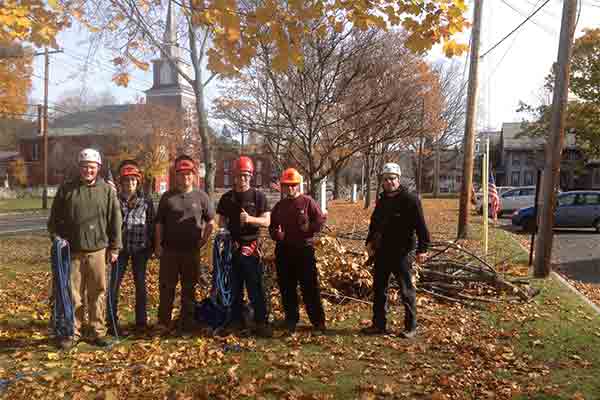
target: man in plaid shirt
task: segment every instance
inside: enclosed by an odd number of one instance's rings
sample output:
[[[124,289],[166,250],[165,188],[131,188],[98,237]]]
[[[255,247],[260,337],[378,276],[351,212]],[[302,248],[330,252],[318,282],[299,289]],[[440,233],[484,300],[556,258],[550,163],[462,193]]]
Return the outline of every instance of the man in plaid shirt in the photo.
[[[130,259],[131,259],[135,288],[136,305],[135,310],[137,330],[145,330],[147,326],[147,318],[146,307],[147,297],[145,281],[147,261],[153,252],[154,216],[154,208],[152,200],[144,195],[140,187],[141,177],[140,169],[135,161],[127,160],[122,162],[119,168],[119,177],[120,189],[119,196],[123,219],[122,231],[123,239],[123,248],[120,253],[116,265],[111,269],[110,294],[108,298],[108,314],[107,322],[110,333],[122,335],[126,332],[115,332],[118,327],[118,310],[119,290],[126,269]]]

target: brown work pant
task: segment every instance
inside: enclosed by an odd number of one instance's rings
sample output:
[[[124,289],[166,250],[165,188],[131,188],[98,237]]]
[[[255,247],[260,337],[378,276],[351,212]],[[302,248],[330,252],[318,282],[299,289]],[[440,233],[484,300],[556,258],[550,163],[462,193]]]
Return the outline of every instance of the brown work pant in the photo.
[[[105,249],[91,252],[74,252],[71,256],[71,267],[70,276],[71,294],[74,312],[74,337],[78,339],[81,335],[81,327],[85,317],[85,308],[88,307],[89,319],[89,323],[96,337],[102,337],[106,335],[105,316],[105,297],[107,285],[107,276],[106,253]]]
[[[181,310],[180,317],[181,327],[185,330],[192,329],[194,325],[194,314],[195,288],[198,281],[199,269],[199,251],[177,251],[164,249],[160,259],[159,282],[160,291],[159,300],[158,320],[160,324],[168,327],[171,321],[173,305],[177,283],[181,282]]]

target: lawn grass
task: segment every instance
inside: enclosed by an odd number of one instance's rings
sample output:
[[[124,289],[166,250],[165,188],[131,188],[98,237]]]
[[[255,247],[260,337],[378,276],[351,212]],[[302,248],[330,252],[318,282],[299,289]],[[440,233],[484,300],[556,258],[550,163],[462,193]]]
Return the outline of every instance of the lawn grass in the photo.
[[[7,212],[16,212],[38,210],[43,210],[42,205],[42,198],[23,198],[21,199],[10,199],[0,200],[0,213]],[[53,198],[48,198],[48,210],[52,204]]]
[[[577,393],[590,400],[600,393],[600,383],[596,377],[600,374],[600,320],[581,300],[552,279],[532,281],[542,292],[530,303],[494,304],[481,310],[437,302],[425,296],[418,296],[420,335],[415,341],[407,341],[394,336],[364,337],[357,330],[371,319],[370,306],[362,303],[325,302],[330,334],[316,337],[305,324],[293,337],[277,330],[275,339],[258,339],[242,337],[158,337],[154,334],[128,338],[106,352],[84,343],[69,353],[58,352],[46,339],[48,267],[48,239],[40,235],[0,238],[0,378],[14,379],[20,372],[27,378],[11,382],[0,394],[7,398],[50,397],[93,398],[111,392],[117,398],[258,398],[312,398],[501,399],[572,399]],[[498,229],[491,232],[489,260],[505,273],[527,271],[527,255],[507,231]],[[426,212],[437,239],[442,239],[441,232],[452,238],[456,200],[425,200]],[[133,286],[128,273],[122,290],[121,315],[125,323],[133,323]],[[157,262],[152,260],[148,269],[149,313],[154,321],[157,302]],[[402,329],[403,308],[392,302],[389,315],[391,331],[398,332]],[[479,237],[481,226],[480,218],[472,220],[472,237]],[[357,210],[354,218],[364,218],[365,213]],[[330,223],[342,224],[333,214]],[[274,309],[280,317],[277,302]]]

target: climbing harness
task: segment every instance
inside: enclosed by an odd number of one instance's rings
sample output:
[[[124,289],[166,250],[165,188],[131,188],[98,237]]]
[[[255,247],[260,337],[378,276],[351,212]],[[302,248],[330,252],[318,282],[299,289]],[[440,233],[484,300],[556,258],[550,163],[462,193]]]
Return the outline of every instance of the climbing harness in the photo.
[[[53,308],[53,327],[55,336],[61,338],[72,337],[74,334],[74,314],[70,286],[70,273],[71,265],[70,248],[67,241],[58,237],[53,240],[51,251],[51,259],[53,278],[54,303]]]

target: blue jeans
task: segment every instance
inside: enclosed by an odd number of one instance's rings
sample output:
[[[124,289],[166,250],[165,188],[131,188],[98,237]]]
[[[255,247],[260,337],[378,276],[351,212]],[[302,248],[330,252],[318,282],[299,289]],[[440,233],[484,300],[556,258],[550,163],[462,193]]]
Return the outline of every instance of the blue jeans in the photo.
[[[244,292],[244,285],[248,292],[248,296],[254,312],[254,319],[257,324],[263,324],[267,322],[267,311],[264,287],[263,286],[263,266],[258,256],[244,256],[238,251],[233,251],[231,278],[232,302],[231,317],[232,321],[243,321],[242,315]]]
[[[118,326],[118,311],[119,293],[121,284],[130,259],[132,263],[132,270],[134,279],[136,303],[135,307],[136,325],[142,327],[146,325],[147,321],[146,305],[147,301],[147,295],[145,282],[147,261],[148,261],[147,251],[143,250],[131,253],[123,249],[119,255],[116,265],[111,269],[109,291],[107,298],[107,308],[108,312],[107,321],[108,326],[112,328],[113,318],[114,315],[114,321]]]

